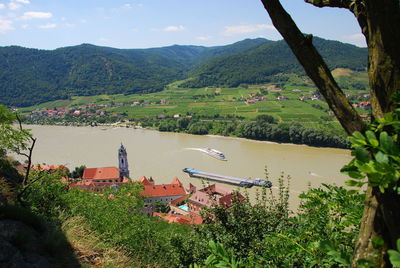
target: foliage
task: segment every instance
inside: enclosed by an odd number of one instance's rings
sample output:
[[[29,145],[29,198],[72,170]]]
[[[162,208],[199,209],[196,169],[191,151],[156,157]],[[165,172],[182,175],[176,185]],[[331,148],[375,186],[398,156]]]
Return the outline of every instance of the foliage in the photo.
[[[57,99],[68,99],[71,95],[89,96],[103,94],[113,94],[120,93],[131,94],[135,92],[147,93],[161,90],[170,83],[183,78],[187,69],[205,58],[211,58],[230,53],[241,51],[260,43],[260,40],[250,40],[241,44],[234,44],[222,47],[211,48],[187,46],[176,46],[160,48],[142,49],[128,49],[124,50],[85,44],[48,51],[13,46],[0,48],[0,103],[17,106],[27,106]],[[32,65],[25,65],[26,61],[31,61]]]
[[[21,107],[33,105],[54,100],[68,100],[72,96],[90,96],[104,94],[117,94],[148,93],[160,91],[172,82],[190,77],[182,86],[199,87],[214,85],[230,85],[235,87],[241,84],[251,84],[274,81],[279,82],[278,73],[293,73],[305,75],[298,64],[293,64],[294,57],[283,41],[274,42],[263,39],[241,41],[231,45],[216,47],[173,46],[169,47],[145,49],[116,49],[85,44],[48,51],[13,46],[0,48],[0,103]],[[340,43],[315,38],[324,56],[328,58],[331,64],[332,68],[343,67],[360,70],[366,66],[366,49]],[[31,61],[32,65],[25,65],[26,61]]]
[[[356,186],[360,187],[365,184],[364,178],[367,177],[369,185],[379,188],[382,193],[387,189],[400,193],[398,186],[398,182],[400,175],[400,160],[399,139],[398,135],[400,130],[400,109],[396,109],[393,113],[388,113],[382,118],[371,124],[364,134],[356,132],[349,138],[354,149],[352,153],[354,157],[349,164],[342,168],[342,172],[348,174],[353,180],[346,181],[349,186]]]
[[[299,144],[305,144],[314,146],[347,148],[348,144],[344,136],[341,136],[330,130],[315,129],[304,127],[298,123],[293,123],[289,124],[285,123],[275,124],[271,124],[264,121],[259,121],[255,122],[251,121],[245,121],[240,125],[238,133],[239,136],[252,139],[273,141],[280,142],[285,142]]]
[[[75,168],[69,175],[70,177],[75,178],[82,178],[83,176],[84,169],[87,167],[84,165],[80,165],[82,166],[76,167]]]
[[[284,41],[278,41],[276,42],[268,42],[251,49],[232,55],[228,55],[210,60],[202,64],[191,72],[193,78],[180,86],[185,87],[203,87],[217,85],[223,85],[231,87],[236,87],[243,83],[248,84],[274,82],[275,76],[280,73],[294,73],[304,75],[304,71],[298,63],[288,46]],[[324,58],[327,59],[329,66],[333,69],[340,67],[356,70],[360,70],[366,68],[367,50],[335,41],[329,41],[314,37],[313,42],[321,53]]]
[[[23,129],[24,130],[17,129],[12,125],[16,120],[16,116],[11,112],[3,105],[0,104],[0,151],[2,151],[2,155],[6,150],[17,153],[27,148],[27,142],[30,136],[30,131]]]
[[[280,176],[277,196],[264,190],[258,196],[254,207],[245,202],[235,204],[230,210],[214,209],[215,217],[206,217],[208,223],[196,229],[197,236],[204,241],[212,241],[216,243],[208,259],[200,255],[194,250],[189,253],[195,257],[195,263],[205,263],[205,259],[214,261],[212,265],[204,267],[220,267],[215,265],[221,264],[224,268],[233,263],[244,265],[244,267],[331,267],[346,266],[350,261],[363,209],[362,202],[364,195],[336,186],[325,185],[321,188],[311,189],[300,196],[303,200],[297,215],[292,215],[288,209],[288,201],[289,193],[288,186],[283,185],[284,178]],[[204,246],[207,244],[195,239],[192,243]]]
[[[398,239],[397,242],[396,247],[397,245],[397,250],[388,250],[388,253],[391,264],[395,267],[400,267],[400,239]]]
[[[240,260],[236,260],[233,250],[232,250],[228,252],[221,243],[215,243],[214,241],[210,241],[208,246],[211,253],[207,259],[206,259],[204,267],[208,267],[229,268],[234,268],[249,267],[244,262]],[[203,266],[195,264],[194,265],[190,265],[191,268],[199,268],[203,267]]]

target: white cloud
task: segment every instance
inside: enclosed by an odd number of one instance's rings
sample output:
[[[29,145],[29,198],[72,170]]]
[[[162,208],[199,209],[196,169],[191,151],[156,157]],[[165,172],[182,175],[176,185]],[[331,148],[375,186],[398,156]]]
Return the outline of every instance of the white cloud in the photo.
[[[133,7],[131,4],[127,3],[123,5],[123,8],[126,9],[132,9]]]
[[[98,39],[100,40],[99,41],[103,42],[107,42],[111,40],[108,38],[102,37]]]
[[[4,9],[5,7],[6,6],[2,3],[0,3],[0,9]]]
[[[356,33],[358,34],[349,35],[345,37],[346,39],[353,40],[364,40],[365,38],[366,37],[362,34],[360,33]]]
[[[24,4],[30,4],[30,1],[28,0],[15,0],[13,1],[18,2]]]
[[[87,23],[87,20],[85,19],[81,19],[80,22],[83,23]]]
[[[19,4],[14,2],[10,2],[8,5],[9,9],[12,10],[16,10],[20,8],[22,6]]]
[[[28,24],[25,24],[21,25],[21,28],[24,29],[28,29],[29,27],[29,25]]]
[[[5,33],[14,29],[13,25],[12,27],[12,22],[11,20],[7,20],[3,19],[0,18],[0,33]]]
[[[37,12],[32,11],[28,12],[24,12],[24,15],[20,18],[24,20],[35,19],[48,19],[53,17],[52,13],[48,12]]]
[[[67,28],[73,28],[77,25],[76,24],[66,23],[63,25]]]
[[[57,25],[53,23],[48,23],[50,24],[40,25],[39,24],[38,28],[43,29],[49,29],[56,28],[57,26]]]
[[[197,36],[196,39],[201,41],[205,41],[211,39],[211,36]]]
[[[275,30],[275,28],[273,25],[263,24],[252,25],[250,24],[245,24],[247,25],[230,26],[226,26],[224,31],[223,34],[227,36],[242,34],[253,33],[265,30]]]
[[[164,31],[180,31],[185,30],[185,27],[181,25],[177,26],[168,26],[164,28]]]

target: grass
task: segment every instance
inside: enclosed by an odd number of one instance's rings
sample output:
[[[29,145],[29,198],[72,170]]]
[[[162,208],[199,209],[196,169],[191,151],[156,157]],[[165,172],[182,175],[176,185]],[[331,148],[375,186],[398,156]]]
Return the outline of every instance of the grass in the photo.
[[[86,221],[84,217],[75,216],[64,221],[62,225],[62,230],[72,247],[80,264],[84,267],[143,267],[141,264],[135,263],[131,260],[123,250],[115,247],[111,247],[100,240],[99,235],[88,228],[89,225]]]

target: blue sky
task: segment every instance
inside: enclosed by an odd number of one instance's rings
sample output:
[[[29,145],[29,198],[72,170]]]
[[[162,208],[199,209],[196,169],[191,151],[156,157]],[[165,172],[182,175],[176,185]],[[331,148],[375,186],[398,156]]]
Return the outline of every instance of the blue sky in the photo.
[[[272,40],[280,40],[280,36],[274,28],[260,0],[104,0],[0,0],[0,46],[18,45],[31,48],[50,49],[84,43],[121,48],[142,48],[166,46],[175,44],[186,45],[202,45],[206,46],[225,45],[248,38],[263,37]],[[310,33],[327,39],[336,40],[361,46],[365,46],[365,42],[355,19],[351,13],[346,10],[327,8],[320,9],[307,4],[302,0],[281,0],[282,3],[295,20],[302,31],[306,33]]]

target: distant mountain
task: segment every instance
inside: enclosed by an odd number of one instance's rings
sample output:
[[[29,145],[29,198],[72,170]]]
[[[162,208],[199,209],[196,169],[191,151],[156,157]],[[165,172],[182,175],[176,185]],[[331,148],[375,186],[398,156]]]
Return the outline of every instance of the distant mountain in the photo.
[[[230,87],[235,87],[241,84],[247,84],[267,82],[271,81],[273,76],[280,73],[291,73],[305,75],[304,71],[287,45],[284,40],[273,42],[265,42],[255,47],[241,52],[214,58],[193,69],[189,74],[193,78],[180,86],[185,87],[202,87],[216,85],[224,85]],[[367,49],[354,46],[336,41],[325,40],[314,36],[313,42],[316,47],[324,58],[331,69],[340,68],[347,68],[353,70],[364,70],[367,66]]]
[[[247,39],[230,45],[213,47],[191,46],[181,46],[177,45],[166,47],[143,49],[118,49],[85,44],[53,50],[42,50],[25,48],[16,46],[0,47],[0,103],[16,106],[27,106],[58,99],[64,99],[74,95],[82,95],[147,93],[161,90],[168,84],[174,81],[192,77],[184,86],[193,87],[199,87],[211,85],[225,85],[234,86],[244,83],[255,83],[267,81],[268,77],[281,72],[303,73],[289,49],[283,41],[271,41],[260,38],[258,39]],[[331,67],[344,67],[352,69],[363,69],[366,65],[366,49],[359,48],[338,42],[314,38],[314,42],[328,60]]]
[[[267,40],[246,40],[231,45],[219,47],[183,46],[175,46],[146,49],[118,49],[106,47],[101,47],[88,44],[62,48],[50,51],[26,48],[14,46],[0,48],[0,103],[16,106],[27,106],[58,99],[64,99],[74,95],[89,95],[146,92],[160,91],[171,82],[185,78],[186,72],[204,59],[248,49]]]

